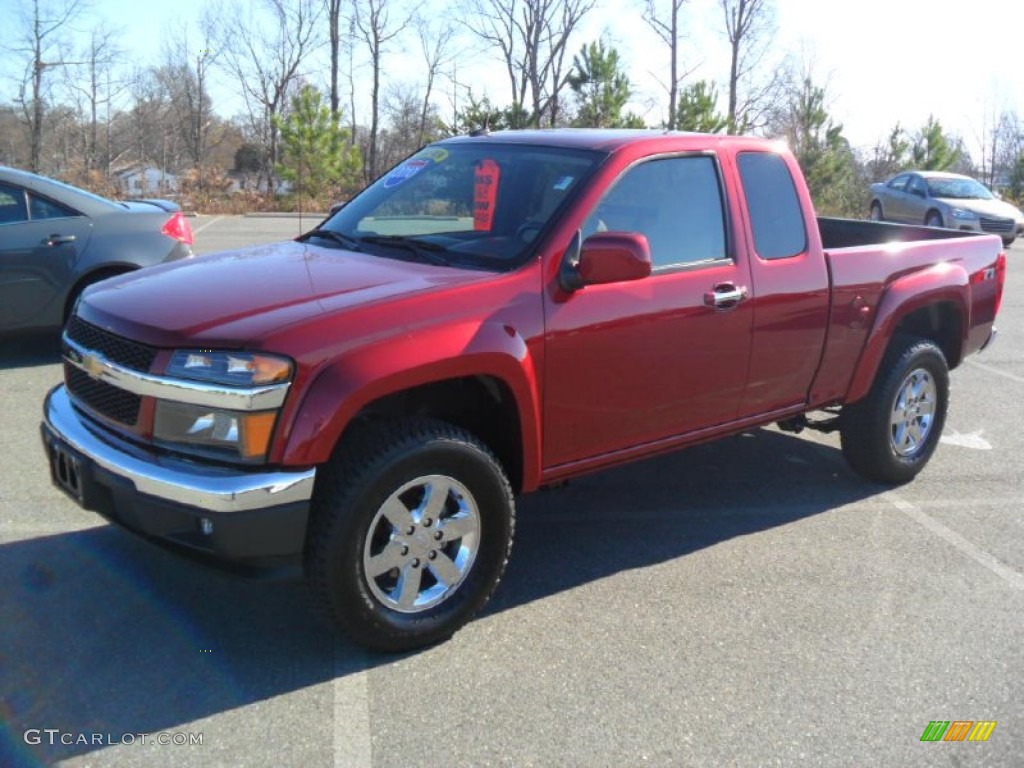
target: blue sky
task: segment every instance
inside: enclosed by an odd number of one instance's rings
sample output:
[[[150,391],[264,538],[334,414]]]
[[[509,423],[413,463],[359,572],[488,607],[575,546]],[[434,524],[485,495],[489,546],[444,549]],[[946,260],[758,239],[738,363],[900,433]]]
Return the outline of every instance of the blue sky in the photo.
[[[1001,0],[950,1],[900,0],[776,0],[778,31],[773,41],[770,60],[788,53],[812,64],[816,80],[827,83],[832,113],[855,146],[870,147],[898,121],[910,129],[920,127],[931,113],[963,138],[978,161],[977,145],[995,113],[1008,108],[1024,117],[1024,64],[1019,57],[1020,35],[1024,29],[1024,3]],[[604,34],[621,53],[637,93],[635,108],[653,124],[662,117],[667,99],[656,74],[665,68],[665,50],[640,18],[641,0],[600,0],[575,46]],[[83,29],[102,18],[125,31],[119,39],[138,64],[158,63],[166,31],[195,24],[208,0],[177,0],[169,5],[135,0],[93,0],[77,26]],[[721,33],[718,0],[688,0],[685,7],[690,29],[690,44],[684,55],[686,68],[696,67],[694,78],[723,79],[727,70],[727,46]],[[469,79],[477,96],[487,93],[495,103],[507,103],[507,89],[501,66],[481,53],[463,55],[459,69],[460,79]],[[422,68],[416,55],[392,55],[385,61],[389,73],[397,80],[415,84]],[[323,56],[307,73],[313,82],[327,83]],[[221,104],[234,100],[224,83],[214,91]],[[433,13],[443,15],[449,4],[432,0]],[[8,81],[0,92],[4,100],[13,94]],[[444,94],[439,103],[445,113],[451,108]],[[442,84],[442,95],[451,88]],[[411,41],[408,50],[418,50]]]

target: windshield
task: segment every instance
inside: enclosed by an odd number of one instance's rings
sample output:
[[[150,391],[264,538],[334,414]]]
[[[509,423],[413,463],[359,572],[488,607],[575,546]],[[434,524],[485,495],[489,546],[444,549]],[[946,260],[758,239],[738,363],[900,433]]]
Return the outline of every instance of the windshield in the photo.
[[[992,193],[980,183],[972,179],[960,178],[935,178],[926,180],[930,197],[965,199],[994,199]]]
[[[520,265],[531,252],[534,242],[601,160],[601,153],[571,149],[474,142],[436,145],[425,148],[396,166],[321,225],[320,229],[335,232],[364,250],[392,258],[412,258],[448,264],[505,270]],[[323,241],[341,242],[324,232]]]

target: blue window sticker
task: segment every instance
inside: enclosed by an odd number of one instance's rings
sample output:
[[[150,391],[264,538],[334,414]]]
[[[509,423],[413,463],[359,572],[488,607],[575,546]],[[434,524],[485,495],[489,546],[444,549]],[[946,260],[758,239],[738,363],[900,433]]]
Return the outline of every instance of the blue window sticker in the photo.
[[[410,159],[400,165],[390,172],[385,179],[383,185],[386,188],[391,188],[399,185],[411,178],[424,168],[430,164],[430,161],[425,159]]]
[[[570,176],[563,176],[556,181],[552,189],[558,191],[563,191],[567,189],[572,183],[574,181],[574,177]]]

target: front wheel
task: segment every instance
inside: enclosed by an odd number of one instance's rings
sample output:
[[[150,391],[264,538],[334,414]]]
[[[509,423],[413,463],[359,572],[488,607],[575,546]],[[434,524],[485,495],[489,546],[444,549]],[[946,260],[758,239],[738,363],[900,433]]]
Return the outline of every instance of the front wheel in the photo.
[[[844,407],[840,420],[841,443],[844,456],[855,471],[870,480],[895,484],[908,482],[925,467],[936,447],[944,426],[948,406],[949,386],[948,365],[942,352],[932,341],[898,336],[891,344],[869,393],[862,401]]]
[[[941,228],[943,227],[943,222],[942,215],[937,211],[932,210],[927,214],[924,222],[925,226]]]
[[[497,459],[477,438],[456,427],[436,420],[414,419],[357,428],[361,431],[346,441],[318,479],[306,548],[306,570],[313,598],[325,615],[357,642],[371,649],[395,652],[422,647],[448,638],[484,606],[500,580],[511,548],[514,524],[514,506],[510,485]]]
[[[883,215],[881,206],[879,202],[875,201],[871,203],[870,212],[870,220],[875,221],[883,221]]]

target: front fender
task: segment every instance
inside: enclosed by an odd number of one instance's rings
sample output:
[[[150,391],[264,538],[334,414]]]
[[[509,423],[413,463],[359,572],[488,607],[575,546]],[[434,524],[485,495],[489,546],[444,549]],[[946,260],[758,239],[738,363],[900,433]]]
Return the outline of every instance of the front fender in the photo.
[[[288,437],[282,458],[285,465],[318,465],[329,458],[343,431],[360,410],[383,397],[423,385],[451,379],[479,376],[492,377],[504,383],[514,397],[519,418],[523,451],[523,487],[529,489],[538,485],[540,473],[540,395],[537,388],[539,377],[530,350],[521,335],[512,326],[490,322],[463,322],[382,340],[356,349],[323,367],[315,376],[303,396],[293,422],[286,431]]]
[[[856,402],[868,394],[889,344],[901,321],[912,313],[930,305],[951,304],[959,310],[960,327],[956,329],[956,337],[961,348],[966,340],[967,329],[970,325],[970,291],[968,274],[959,264],[944,262],[897,279],[885,290],[878,304],[873,323],[854,373],[845,402]]]

